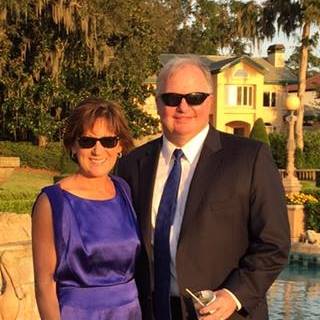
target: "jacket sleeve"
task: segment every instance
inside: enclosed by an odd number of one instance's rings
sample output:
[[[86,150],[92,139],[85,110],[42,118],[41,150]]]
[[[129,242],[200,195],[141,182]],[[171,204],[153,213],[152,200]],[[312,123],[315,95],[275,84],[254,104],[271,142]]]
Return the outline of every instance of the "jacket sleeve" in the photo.
[[[286,204],[282,184],[278,170],[274,163],[271,153],[267,145],[262,144],[257,153],[252,172],[250,192],[250,212],[248,226],[249,245],[245,254],[242,258],[237,269],[232,272],[226,280],[223,286],[229,290],[238,298],[241,303],[243,308],[250,314],[263,300],[267,291],[271,285],[287,263],[290,246],[290,235]]]

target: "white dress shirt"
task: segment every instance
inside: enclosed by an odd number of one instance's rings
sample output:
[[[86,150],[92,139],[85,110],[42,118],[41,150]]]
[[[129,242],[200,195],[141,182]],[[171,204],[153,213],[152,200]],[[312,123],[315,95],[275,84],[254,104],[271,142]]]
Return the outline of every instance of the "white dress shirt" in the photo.
[[[176,258],[177,246],[187,198],[192,178],[200,156],[203,145],[209,130],[209,125],[208,125],[181,148],[184,154],[181,160],[181,166],[182,170],[177,199],[177,204],[173,224],[170,231],[170,252],[171,260],[170,267],[171,271],[170,292],[171,296],[179,296],[179,290],[177,282],[176,267]],[[163,135],[163,143],[159,158],[154,186],[152,204],[152,225],[153,229],[152,236],[152,244],[158,210],[165,183],[168,177],[174,162],[172,155],[177,146],[169,142],[167,138]],[[223,289],[228,292],[237,304],[237,310],[241,309],[241,303],[233,293],[226,289]]]
[[[187,197],[190,185],[196,166],[198,162],[202,147],[209,130],[209,125],[208,125],[187,143],[181,148],[184,154],[184,155],[181,159],[181,164],[182,170],[177,199],[177,204],[173,224],[170,231],[171,279],[171,295],[179,296],[179,292],[177,283],[176,268],[176,254],[178,241]],[[155,223],[160,201],[166,181],[174,162],[172,156],[174,151],[177,147],[173,144],[163,135],[163,143],[159,158],[153,194],[152,205],[152,222],[153,232],[154,234]]]

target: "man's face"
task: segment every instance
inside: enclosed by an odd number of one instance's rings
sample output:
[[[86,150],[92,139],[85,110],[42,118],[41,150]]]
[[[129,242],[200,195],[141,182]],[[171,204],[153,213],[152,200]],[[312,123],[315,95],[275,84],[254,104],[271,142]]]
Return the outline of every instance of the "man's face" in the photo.
[[[179,68],[166,79],[159,90],[160,94],[157,97],[157,110],[161,120],[163,131],[168,140],[178,146],[182,146],[186,143],[202,130],[208,123],[210,110],[212,103],[212,95],[208,96],[200,105],[192,106],[189,105],[184,97],[176,107],[172,106],[168,106],[162,101],[161,96],[162,93],[172,93],[185,94],[197,92],[212,93],[212,91],[204,74],[200,69],[193,65],[184,65]]]

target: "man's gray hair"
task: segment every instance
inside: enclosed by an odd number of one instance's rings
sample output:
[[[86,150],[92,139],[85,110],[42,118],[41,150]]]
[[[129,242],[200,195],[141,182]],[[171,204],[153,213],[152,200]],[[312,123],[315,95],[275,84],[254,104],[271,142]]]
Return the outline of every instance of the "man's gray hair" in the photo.
[[[205,77],[209,85],[212,93],[213,91],[213,85],[212,76],[210,71],[208,67],[198,56],[192,55],[182,56],[177,56],[173,58],[166,63],[160,71],[157,78],[156,89],[156,94],[157,96],[161,93],[162,87],[166,80],[176,71],[182,67],[187,65],[191,65],[196,67],[200,69]]]

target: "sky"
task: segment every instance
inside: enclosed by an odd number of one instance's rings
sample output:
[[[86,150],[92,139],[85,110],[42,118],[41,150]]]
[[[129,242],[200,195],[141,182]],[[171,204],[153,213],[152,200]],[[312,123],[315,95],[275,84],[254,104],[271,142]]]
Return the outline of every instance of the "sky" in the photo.
[[[287,60],[293,52],[296,46],[300,46],[301,36],[301,30],[299,30],[294,33],[288,38],[287,37],[283,32],[279,32],[281,33],[275,35],[275,37],[271,40],[266,40],[261,43],[259,50],[257,47],[254,53],[254,56],[267,56],[267,50],[270,45],[275,44],[283,44],[285,47],[285,59]],[[320,57],[320,42],[318,45],[313,51],[314,54]],[[311,28],[311,35],[312,35],[316,32],[320,32],[319,27],[313,26]]]
[[[278,34],[271,40],[266,40],[262,42],[261,43],[259,47],[255,49],[254,56],[258,56],[263,57],[267,56],[267,50],[270,45],[277,44],[283,44],[285,47],[285,59],[287,60],[293,52],[296,46],[299,45],[300,35],[298,34],[292,34],[289,38],[282,32]]]

